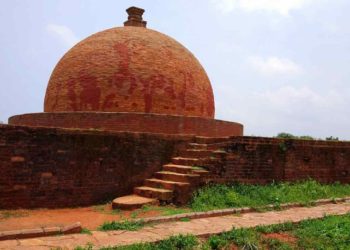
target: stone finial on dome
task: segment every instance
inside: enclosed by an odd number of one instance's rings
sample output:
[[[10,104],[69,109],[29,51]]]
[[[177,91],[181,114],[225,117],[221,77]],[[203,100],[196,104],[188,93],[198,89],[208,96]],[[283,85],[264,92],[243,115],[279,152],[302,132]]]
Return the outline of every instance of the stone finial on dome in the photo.
[[[125,23],[124,21],[124,26],[145,27],[146,27],[147,22],[143,20],[142,16],[145,11],[146,10],[136,7],[131,7],[126,10],[126,12],[129,14],[128,19]]]

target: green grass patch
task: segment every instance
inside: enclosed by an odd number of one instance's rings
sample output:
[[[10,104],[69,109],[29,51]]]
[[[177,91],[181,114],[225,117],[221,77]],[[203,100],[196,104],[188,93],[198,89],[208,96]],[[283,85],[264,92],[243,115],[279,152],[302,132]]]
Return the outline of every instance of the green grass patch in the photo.
[[[294,248],[290,245],[286,243],[276,239],[264,239],[263,242],[268,248],[270,250],[293,250]]]
[[[307,249],[327,250],[332,249],[350,249],[350,214],[341,216],[327,216],[321,219],[314,219],[302,221],[298,224],[289,223],[291,222],[276,225],[264,226],[259,226],[255,228],[241,229],[232,229],[231,231],[218,235],[214,235],[205,241],[201,241],[192,235],[182,235],[174,236],[156,243],[144,243],[125,246],[102,248],[102,250],[193,250],[209,250],[230,249],[235,245],[238,249],[253,250],[261,249],[278,250]],[[269,238],[264,235],[271,233],[283,233],[295,238],[295,243],[285,242],[282,239]],[[80,248],[84,250],[89,248]]]
[[[161,241],[157,243],[147,243],[135,244],[127,246],[101,248],[101,250],[191,250],[196,248],[200,244],[198,239],[195,236],[191,235],[177,235]]]
[[[92,234],[92,233],[89,229],[85,228],[82,228],[81,234],[93,235]]]
[[[340,216],[327,216],[321,219],[313,219],[305,220],[296,225],[290,222],[281,224],[266,226],[259,226],[255,228],[247,229],[234,229],[229,232],[217,236],[213,236],[208,239],[207,244],[210,247],[207,249],[226,249],[230,244],[234,244],[242,249],[268,249],[272,250],[311,249],[323,250],[336,249],[350,249],[350,214]],[[296,244],[281,241],[281,240],[264,237],[264,234],[269,234],[272,233],[287,233],[296,238]]]
[[[127,220],[123,221],[118,221],[106,222],[101,225],[98,229],[98,230],[103,231],[122,230],[131,231],[136,231],[144,227],[145,225],[145,224],[142,220],[136,221],[130,221]]]
[[[327,249],[350,249],[350,214],[343,216],[328,216],[320,220],[310,220],[302,221],[294,231],[295,236],[298,238],[298,247],[301,249],[320,249],[318,250]]]
[[[189,206],[195,211],[207,211],[217,209],[240,207],[250,207],[258,209],[264,206],[273,204],[276,209],[278,209],[282,203],[299,202],[305,205],[312,205],[315,200],[327,198],[340,198],[350,195],[350,185],[334,184],[321,184],[313,180],[307,180],[294,183],[274,183],[262,186],[258,185],[233,184],[231,185],[212,185],[206,186],[200,189],[195,193]]]
[[[180,218],[180,220],[178,221],[185,222],[189,222],[192,220],[189,218]]]
[[[93,250],[93,246],[94,247],[92,243],[88,243],[87,245],[82,247],[83,246],[78,246],[75,248],[73,249],[76,250]]]
[[[225,233],[220,236],[222,238],[228,243],[234,243],[239,247],[243,249],[252,250],[259,249],[260,235],[253,229],[247,229],[243,228],[243,229],[232,230],[229,232]]]
[[[0,219],[2,219],[17,218],[29,216],[29,213],[27,212],[22,211],[18,210],[14,210],[10,211],[11,210],[6,210],[4,211],[0,211]]]
[[[159,211],[162,216],[168,216],[186,213],[191,212],[190,208],[184,207],[166,206],[152,206],[146,205],[139,209],[134,211],[134,213],[137,213],[137,215],[151,211]]]
[[[296,224],[294,224],[291,222],[287,222],[285,223],[272,225],[266,226],[259,226],[255,228],[257,232],[262,233],[266,233],[264,234],[272,233],[283,232],[292,231],[295,227],[296,229]]]

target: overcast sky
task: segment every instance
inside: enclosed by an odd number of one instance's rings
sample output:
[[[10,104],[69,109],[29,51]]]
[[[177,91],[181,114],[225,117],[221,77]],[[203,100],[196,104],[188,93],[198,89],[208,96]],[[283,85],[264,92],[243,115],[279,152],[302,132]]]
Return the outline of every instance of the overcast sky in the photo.
[[[0,0],[0,121],[6,122],[10,115],[43,111],[43,101],[48,79],[55,65],[67,50],[79,41],[95,32],[121,25],[126,19],[125,9],[133,5],[147,9],[144,17],[148,22],[148,27],[170,35],[192,51],[206,69],[214,90],[216,106],[216,118],[244,123],[246,135],[272,136],[283,131],[299,135],[310,135],[315,137],[338,136],[342,139],[350,140],[350,0],[177,0],[170,1],[158,0]]]

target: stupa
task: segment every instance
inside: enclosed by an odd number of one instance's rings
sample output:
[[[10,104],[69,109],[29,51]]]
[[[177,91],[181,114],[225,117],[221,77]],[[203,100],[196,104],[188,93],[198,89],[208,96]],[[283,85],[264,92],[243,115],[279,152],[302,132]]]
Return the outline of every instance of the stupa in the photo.
[[[182,45],[168,36],[154,30],[146,28],[147,23],[141,18],[145,10],[135,7],[130,7],[127,11],[129,16],[123,27],[112,28],[92,35],[80,42],[67,52],[56,66],[51,76],[47,87],[43,113],[26,114],[14,116],[9,119],[9,124],[40,127],[51,127],[141,132],[175,134],[189,134],[212,137],[243,135],[243,126],[239,123],[215,120],[215,108],[213,90],[209,79],[204,69],[192,53]]]

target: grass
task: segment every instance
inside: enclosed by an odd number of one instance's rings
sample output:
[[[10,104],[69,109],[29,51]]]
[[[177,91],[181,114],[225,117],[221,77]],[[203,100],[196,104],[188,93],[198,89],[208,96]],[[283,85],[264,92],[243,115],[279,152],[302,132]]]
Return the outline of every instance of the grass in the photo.
[[[5,210],[4,211],[0,211],[0,219],[3,219],[16,218],[29,216],[29,213],[27,212],[22,211],[18,210],[9,211]]]
[[[264,206],[272,204],[275,209],[279,209],[282,203],[297,202],[307,205],[313,205],[314,201],[323,198],[338,198],[350,195],[350,185],[332,184],[325,185],[312,180],[306,181],[291,183],[273,183],[265,186],[257,185],[246,185],[242,184],[224,185],[212,185],[204,187],[196,192],[190,204],[190,208],[179,208],[172,206],[163,206],[159,207],[153,206],[145,206],[140,209],[133,211],[130,216],[132,220],[149,211],[157,211],[163,215],[172,215],[196,211],[207,211],[217,209],[236,207],[252,207],[262,212]],[[135,221],[123,220],[119,221],[106,222],[97,229],[104,231],[113,230],[124,230],[135,231],[145,226],[142,221]],[[185,222],[190,220],[186,218],[181,220]],[[102,209],[102,205],[95,208]],[[288,225],[283,225],[288,229]]]
[[[310,249],[325,250],[334,249],[345,250],[350,249],[350,214],[339,216],[327,216],[321,219],[311,219],[303,221],[298,224],[288,222],[282,224],[266,226],[259,226],[255,228],[233,229],[228,232],[218,235],[214,235],[205,240],[201,240],[192,235],[182,235],[174,236],[156,243],[143,243],[124,246],[101,248],[101,250],[208,250],[231,249],[235,246],[239,249],[250,250],[264,249],[275,250]],[[270,238],[265,235],[272,233],[281,233],[286,234],[295,239],[295,242],[285,242],[281,239]],[[89,250],[93,248],[90,244],[85,247],[79,247],[75,250]]]
[[[122,230],[131,231],[136,231],[144,227],[145,225],[145,224],[142,220],[136,221],[130,221],[127,220],[123,221],[118,221],[106,222],[101,225],[98,229],[98,230],[103,231]]]
[[[310,249],[312,248],[321,250],[324,249],[350,249],[350,214],[343,216],[328,216],[321,220],[307,220],[302,222],[298,225],[294,231],[295,236],[299,239],[298,243],[298,247],[302,249]]]
[[[93,244],[92,243],[88,243],[85,247],[77,246],[79,247],[74,248],[74,250],[93,250]]]
[[[293,250],[293,247],[290,245],[286,243],[276,239],[264,239],[263,242],[268,248],[270,250]]]
[[[195,247],[199,246],[200,242],[199,241],[195,236],[191,235],[177,235],[161,241],[157,243],[145,243],[137,244],[126,246],[113,247],[101,248],[101,250],[188,250],[195,249]]]
[[[178,221],[185,222],[189,222],[192,220],[189,218],[180,218],[180,220]]]
[[[332,184],[321,184],[313,180],[308,180],[294,183],[273,183],[265,186],[257,185],[234,184],[230,185],[211,185],[202,188],[195,193],[190,205],[191,209],[195,211],[206,211],[218,209],[237,207],[252,207],[258,209],[264,206],[272,204],[275,208],[279,208],[282,203],[299,202],[305,205],[312,205],[315,200],[327,198],[338,198],[350,195],[350,185]]]
[[[146,213],[150,211],[158,211],[163,216],[167,216],[181,214],[191,212],[191,211],[189,208],[185,207],[165,206],[153,206],[145,205],[140,209],[136,210],[132,213],[136,213],[138,217],[141,213]]]
[[[321,219],[315,219],[305,220],[297,224],[289,223],[267,226],[261,226],[250,229],[234,229],[219,236],[213,236],[208,239],[207,244],[211,247],[208,249],[222,249],[233,243],[237,246],[246,249],[263,249],[266,247],[271,250],[276,249],[280,250],[301,249],[315,249],[319,250],[338,249],[350,249],[350,214],[340,216],[327,216]],[[296,238],[296,244],[294,244],[275,239],[267,238],[263,237],[264,234],[268,234],[271,233],[286,233]]]
[[[81,234],[93,235],[92,234],[92,233],[89,229],[85,228],[82,228]]]

